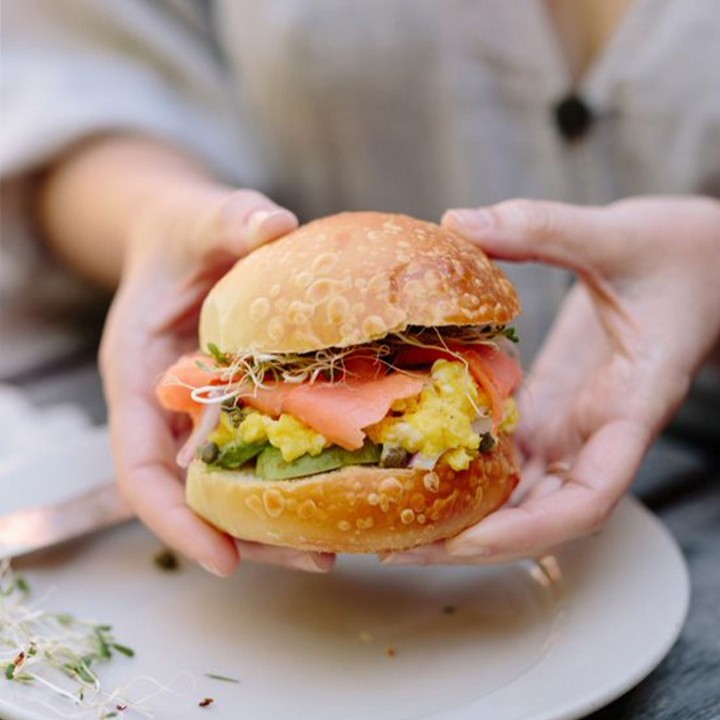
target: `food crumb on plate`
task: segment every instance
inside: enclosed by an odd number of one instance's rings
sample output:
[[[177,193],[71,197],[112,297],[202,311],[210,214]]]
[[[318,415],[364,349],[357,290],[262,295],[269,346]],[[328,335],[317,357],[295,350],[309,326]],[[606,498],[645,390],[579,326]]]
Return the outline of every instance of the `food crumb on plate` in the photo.
[[[180,566],[180,563],[176,554],[171,550],[166,548],[160,551],[154,556],[153,561],[156,566],[163,571],[172,572],[178,570]]]

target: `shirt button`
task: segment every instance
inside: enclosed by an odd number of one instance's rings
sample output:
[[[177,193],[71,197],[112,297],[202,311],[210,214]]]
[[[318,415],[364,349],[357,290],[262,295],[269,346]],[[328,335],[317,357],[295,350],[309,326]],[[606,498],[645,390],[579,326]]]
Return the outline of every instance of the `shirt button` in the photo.
[[[554,117],[559,133],[568,141],[572,142],[580,139],[586,135],[592,124],[594,119],[592,111],[580,96],[571,94],[559,102],[554,109]]]

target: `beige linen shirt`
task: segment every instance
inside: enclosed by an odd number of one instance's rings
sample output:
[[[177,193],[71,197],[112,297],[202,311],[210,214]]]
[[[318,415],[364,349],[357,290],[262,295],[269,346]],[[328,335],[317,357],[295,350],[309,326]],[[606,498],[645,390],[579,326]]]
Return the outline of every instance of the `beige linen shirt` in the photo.
[[[38,263],[50,263],[29,238],[21,207],[28,178],[70,144],[91,133],[112,129],[144,132],[171,138],[196,152],[229,181],[264,190],[306,218],[346,209],[381,209],[437,219],[447,207],[475,206],[518,196],[600,204],[630,195],[654,193],[699,193],[720,196],[720,9],[716,0],[634,0],[613,37],[575,91],[593,116],[585,136],[571,143],[558,130],[554,109],[572,91],[570,78],[543,0],[214,0],[3,0],[1,172],[12,212],[3,242],[3,291],[9,308]],[[509,270],[520,288],[526,310],[520,325],[527,358],[537,349],[569,281],[563,272],[517,265]]]

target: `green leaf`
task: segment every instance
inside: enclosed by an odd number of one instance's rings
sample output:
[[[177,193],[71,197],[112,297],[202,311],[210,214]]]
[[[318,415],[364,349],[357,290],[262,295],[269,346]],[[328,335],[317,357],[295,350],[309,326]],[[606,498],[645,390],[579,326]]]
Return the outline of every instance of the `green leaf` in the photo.
[[[111,658],[111,653],[109,644],[104,635],[103,630],[96,629],[95,635],[98,642],[99,650],[99,654],[101,658],[107,659]]]
[[[232,683],[236,684],[240,684],[240,680],[212,673],[205,673],[205,676],[212,679],[220,681]]]
[[[113,643],[112,646],[115,650],[128,657],[135,657],[135,651],[131,648],[121,644],[117,643]]]
[[[244,443],[238,440],[229,443],[222,448],[218,457],[212,465],[227,469],[236,469],[242,466],[246,462],[256,456],[270,446],[267,442],[253,443]]]
[[[30,586],[28,582],[24,576],[20,575],[15,575],[15,585],[22,593],[26,594],[30,594],[31,590],[30,591]]]
[[[212,343],[208,343],[207,347],[208,351],[212,356],[218,365],[230,365],[231,361],[229,355],[220,351],[216,344]]]
[[[34,676],[29,673],[25,672],[21,672],[20,674],[15,674],[12,678],[14,682],[25,684],[31,684],[34,680]]]
[[[66,670],[71,674],[77,675],[82,680],[90,684],[95,684],[97,680],[96,677],[83,662],[81,662],[75,665],[66,664]]]
[[[277,448],[269,446],[257,457],[256,473],[265,480],[282,480],[303,477],[328,471],[350,465],[376,464],[380,461],[381,453],[381,446],[367,442],[360,450],[349,451],[337,446],[332,446],[323,450],[317,457],[306,454],[291,462],[287,462],[283,459],[281,451]]]
[[[514,327],[506,327],[499,333],[505,337],[509,340],[514,343],[519,343],[520,339]]]

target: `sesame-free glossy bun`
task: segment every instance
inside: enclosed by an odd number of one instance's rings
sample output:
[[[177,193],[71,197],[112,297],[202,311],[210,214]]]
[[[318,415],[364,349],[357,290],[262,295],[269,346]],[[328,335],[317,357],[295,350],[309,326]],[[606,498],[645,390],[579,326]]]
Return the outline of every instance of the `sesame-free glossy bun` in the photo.
[[[453,536],[495,510],[506,501],[520,478],[513,438],[502,434],[500,441],[492,452],[479,455],[466,471],[457,472],[441,462],[434,471],[415,469],[385,469],[362,466],[354,466],[297,480],[265,481],[250,472],[214,470],[196,459],[188,470],[186,493],[188,506],[213,525],[241,539],[311,551],[358,553],[373,553],[411,548]]]
[[[278,353],[305,352],[368,342],[412,325],[429,326],[507,324],[520,312],[520,303],[510,282],[479,248],[449,229],[405,216],[371,212],[349,212],[316,220],[241,259],[207,296],[201,313],[200,342],[204,351],[213,342],[221,351],[230,353],[261,352]]]

